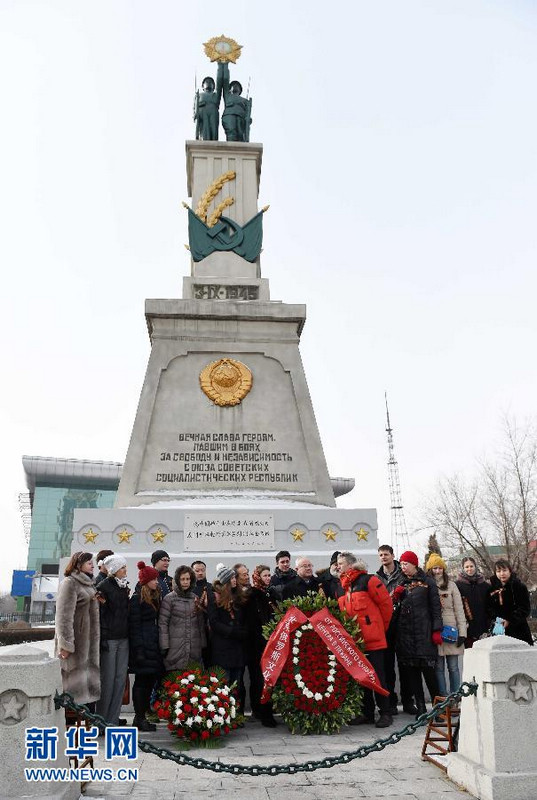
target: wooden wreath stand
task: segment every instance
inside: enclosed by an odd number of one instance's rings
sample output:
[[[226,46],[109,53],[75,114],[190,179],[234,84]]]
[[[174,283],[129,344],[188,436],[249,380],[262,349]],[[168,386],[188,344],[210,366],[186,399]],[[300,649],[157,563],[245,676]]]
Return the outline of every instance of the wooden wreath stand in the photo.
[[[447,764],[443,762],[443,757],[457,749],[457,740],[459,725],[460,712],[459,707],[451,707],[449,706],[435,718],[430,720],[427,726],[426,732],[421,754],[422,760],[431,762],[440,767],[443,771],[447,772]],[[445,697],[440,696],[436,696],[432,704],[436,704],[445,700]],[[428,752],[428,748],[432,748],[432,752]]]

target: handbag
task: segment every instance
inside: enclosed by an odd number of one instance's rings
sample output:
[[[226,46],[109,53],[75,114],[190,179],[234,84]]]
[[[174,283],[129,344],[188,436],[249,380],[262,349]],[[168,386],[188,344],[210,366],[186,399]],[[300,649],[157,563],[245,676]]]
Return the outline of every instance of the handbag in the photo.
[[[458,629],[452,626],[444,625],[441,632],[441,636],[443,641],[451,643],[456,643],[458,639]]]
[[[129,674],[127,674],[122,700],[122,705],[129,705],[130,701],[130,681]]]

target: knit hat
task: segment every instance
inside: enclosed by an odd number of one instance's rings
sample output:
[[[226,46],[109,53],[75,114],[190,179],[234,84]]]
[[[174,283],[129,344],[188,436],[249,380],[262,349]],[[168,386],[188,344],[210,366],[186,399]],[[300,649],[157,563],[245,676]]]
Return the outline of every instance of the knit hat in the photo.
[[[229,582],[231,578],[235,576],[235,571],[231,568],[227,567],[223,564],[218,564],[216,570],[216,580],[220,582],[223,585]]]
[[[127,562],[125,558],[121,555],[117,554],[112,555],[108,556],[104,559],[103,564],[106,568],[109,575],[113,576],[122,568],[127,566]]]
[[[153,566],[160,560],[163,558],[169,558],[169,555],[166,551],[162,550],[157,550],[152,553],[151,558],[151,562]]]
[[[428,558],[426,565],[426,570],[429,570],[435,567],[442,567],[445,571],[447,567],[445,560],[441,556],[436,553],[431,553]]]
[[[399,561],[402,562],[406,562],[412,564],[418,568],[419,561],[418,557],[414,552],[410,551],[406,551],[401,554]]]
[[[138,579],[140,584],[143,585],[147,584],[150,581],[159,577],[159,572],[153,567],[146,565],[144,561],[137,562],[137,566],[139,570]]]

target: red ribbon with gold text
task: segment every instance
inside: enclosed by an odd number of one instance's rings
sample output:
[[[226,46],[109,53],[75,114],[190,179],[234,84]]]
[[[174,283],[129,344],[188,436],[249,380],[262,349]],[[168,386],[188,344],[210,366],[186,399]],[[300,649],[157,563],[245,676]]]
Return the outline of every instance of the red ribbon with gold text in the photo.
[[[261,659],[261,668],[264,679],[264,685],[261,702],[267,702],[287,659],[289,652],[291,634],[303,624],[310,622],[314,630],[327,647],[336,657],[339,662],[359,684],[387,697],[390,693],[382,687],[374,669],[352,638],[339,621],[324,608],[308,618],[302,611],[293,606],[286,613],[269,638]]]

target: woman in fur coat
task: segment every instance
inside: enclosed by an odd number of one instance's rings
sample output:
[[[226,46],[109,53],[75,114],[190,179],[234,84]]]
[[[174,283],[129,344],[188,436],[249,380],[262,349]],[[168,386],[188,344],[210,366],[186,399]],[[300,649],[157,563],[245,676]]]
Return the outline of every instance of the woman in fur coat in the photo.
[[[64,570],[65,579],[60,584],[56,602],[55,641],[55,653],[60,660],[63,689],[73,695],[75,702],[89,705],[93,711],[95,702],[99,699],[101,690],[100,681],[99,648],[100,637],[99,608],[93,583],[93,557],[91,553],[75,552]]]
[[[438,647],[438,653],[435,670],[440,695],[447,696],[447,691],[445,673],[446,661],[448,671],[450,692],[454,692],[459,688],[461,681],[459,666],[459,656],[463,655],[467,629],[467,625],[461,595],[454,581],[449,578],[446,569],[447,565],[443,558],[434,552],[429,558],[426,564],[427,573],[435,579],[440,598],[442,613],[442,621],[444,626],[449,626],[457,630],[457,641],[451,642],[442,640]]]
[[[527,619],[531,612],[529,593],[525,584],[513,573],[509,562],[504,559],[499,559],[495,564],[495,574],[491,579],[487,605],[488,616],[492,623],[497,617],[502,620],[506,635],[524,641],[533,647],[533,640]]]
[[[163,598],[159,615],[159,638],[160,648],[164,658],[164,666],[166,671],[185,669],[189,662],[194,661],[201,662],[202,648],[206,647],[205,623],[203,611],[198,599],[194,594],[192,590],[196,583],[195,573],[190,567],[183,565],[176,569],[173,585],[173,590]]]

